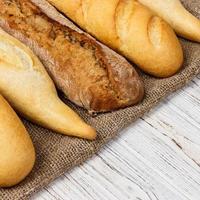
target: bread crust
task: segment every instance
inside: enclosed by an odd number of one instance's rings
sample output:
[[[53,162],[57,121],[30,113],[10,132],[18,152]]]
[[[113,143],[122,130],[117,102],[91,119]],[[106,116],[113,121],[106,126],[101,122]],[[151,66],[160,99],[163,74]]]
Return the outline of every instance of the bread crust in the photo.
[[[51,80],[44,67],[35,54],[26,46],[0,28],[0,92],[19,113],[27,119],[37,124],[54,131],[63,134],[93,140],[96,136],[96,130],[87,124],[70,108],[59,99],[53,81]]]
[[[144,71],[147,73],[157,77],[168,77],[174,75],[181,67],[183,63],[183,53],[182,48],[173,30],[166,22],[156,15],[149,9],[137,1],[135,0],[61,0],[47,0],[53,5],[82,28],[102,42],[117,51],[121,54],[140,67]]]
[[[140,2],[151,9],[153,11],[158,15],[167,21],[177,33],[178,35],[190,40],[198,42],[200,42],[200,20],[194,16],[188,11],[185,9],[180,0],[152,0],[137,0]]]
[[[136,71],[127,61],[110,50],[102,47],[94,40],[83,34],[73,30],[69,27],[64,26],[46,16],[42,11],[29,0],[13,0],[15,1],[0,0],[0,5],[1,9],[0,14],[0,26],[5,30],[20,40],[32,49],[41,60],[59,89],[61,89],[70,100],[78,105],[95,112],[103,112],[125,107],[139,102],[143,97],[144,91],[143,84]]]
[[[24,126],[14,111],[3,97],[0,94],[0,187],[10,187],[15,185],[22,181],[31,171],[35,162],[35,151],[31,139],[28,134]]]

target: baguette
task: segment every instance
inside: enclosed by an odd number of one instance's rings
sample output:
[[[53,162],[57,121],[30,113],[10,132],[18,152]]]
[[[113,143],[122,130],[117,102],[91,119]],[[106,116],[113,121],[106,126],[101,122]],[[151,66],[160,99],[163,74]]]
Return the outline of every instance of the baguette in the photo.
[[[31,171],[35,162],[35,152],[34,147],[30,138],[24,126],[14,111],[2,96],[0,94],[0,187],[10,187],[15,185],[22,181]]]
[[[47,70],[59,89],[63,91],[70,100],[80,106],[83,107],[92,112],[105,112],[121,108],[135,104],[142,100],[144,93],[143,83],[142,82],[134,68],[123,58],[107,48],[100,45],[94,40],[86,35],[73,30],[70,27],[64,26],[48,17],[36,6],[31,1],[25,0],[13,0],[15,1],[0,0],[0,26],[9,33],[17,38],[30,47],[43,63]]]
[[[193,41],[200,42],[200,20],[198,19],[185,9],[183,5],[181,4],[180,0],[139,0],[139,2],[140,2],[147,6],[151,9],[157,14],[168,22],[174,29],[177,33],[179,35],[185,38]]]
[[[142,70],[157,77],[168,77],[176,73],[182,65],[183,61],[183,54],[181,46],[173,30],[167,23],[157,16],[146,7],[134,0],[75,0],[47,0],[59,10],[85,30],[107,45],[116,50],[133,62],[137,64]]]
[[[1,29],[0,30],[0,92],[18,112],[26,118],[42,126],[63,134],[88,139],[95,139],[96,133],[94,129],[85,123],[83,121],[76,113],[67,106],[58,98],[55,87],[52,81],[45,70],[42,64],[29,48],[16,39],[9,35]]]

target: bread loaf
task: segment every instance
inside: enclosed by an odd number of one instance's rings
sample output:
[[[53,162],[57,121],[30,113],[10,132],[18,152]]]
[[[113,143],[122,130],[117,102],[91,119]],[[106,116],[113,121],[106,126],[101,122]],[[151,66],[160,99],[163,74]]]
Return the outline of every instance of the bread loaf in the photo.
[[[77,32],[68,27],[62,25],[49,18],[36,6],[28,0],[13,0],[15,1],[0,0],[0,26],[5,30],[20,40],[32,49],[39,57],[43,63],[59,89],[61,89],[70,100],[78,105],[95,112],[103,112],[121,108],[138,103],[143,97],[144,91],[142,82],[134,68],[124,59],[112,51],[104,47],[100,46],[97,42],[85,35]]]
[[[181,46],[173,30],[167,23],[157,16],[146,7],[134,0],[75,0],[47,0],[59,10],[85,30],[107,45],[116,50],[129,59],[138,65],[141,69],[150,74],[159,77],[167,77],[172,75],[178,71],[182,65],[183,61],[183,54]]]
[[[31,140],[24,126],[14,111],[9,105],[4,98],[0,94],[0,187],[10,187],[15,185],[22,181],[31,171],[35,161],[35,151]]]
[[[58,98],[55,87],[52,80],[49,77],[42,64],[29,48],[16,39],[9,35],[1,29],[0,30],[0,93],[9,101],[12,106],[26,118],[42,126],[63,134],[68,135],[89,139],[93,139],[96,137],[96,133],[94,129],[85,123],[83,121],[79,116]]]
[[[195,41],[200,42],[200,20],[198,19],[194,16],[188,11],[187,11],[181,3],[180,0],[137,0],[151,9],[157,14],[168,22],[174,29],[178,34],[179,35],[185,38]]]

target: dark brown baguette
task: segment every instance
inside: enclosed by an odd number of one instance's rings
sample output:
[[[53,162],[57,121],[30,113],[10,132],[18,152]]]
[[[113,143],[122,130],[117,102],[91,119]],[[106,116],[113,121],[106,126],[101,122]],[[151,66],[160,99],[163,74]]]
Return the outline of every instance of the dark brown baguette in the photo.
[[[134,68],[123,58],[112,51],[111,50],[101,46],[94,40],[87,36],[71,29],[70,27],[64,26],[46,16],[42,11],[29,0],[0,0],[0,26],[9,33],[23,42],[32,49],[41,60],[59,89],[63,91],[70,100],[80,106],[85,108],[90,111],[99,112],[103,112],[125,107],[139,102],[143,97],[144,91],[142,82]]]

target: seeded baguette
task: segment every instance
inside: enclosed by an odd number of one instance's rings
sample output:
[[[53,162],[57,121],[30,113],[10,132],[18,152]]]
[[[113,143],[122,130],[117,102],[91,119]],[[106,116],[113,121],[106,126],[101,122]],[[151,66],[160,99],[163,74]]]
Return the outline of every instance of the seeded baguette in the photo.
[[[144,91],[142,82],[134,68],[124,59],[112,51],[100,46],[96,41],[85,35],[78,32],[51,19],[29,0],[13,0],[15,1],[0,0],[0,26],[9,33],[17,38],[30,47],[41,60],[45,66],[47,70],[59,89],[63,91],[66,96],[73,102],[80,106],[85,108],[90,111],[95,112],[103,112],[121,108],[138,103],[143,97]]]

